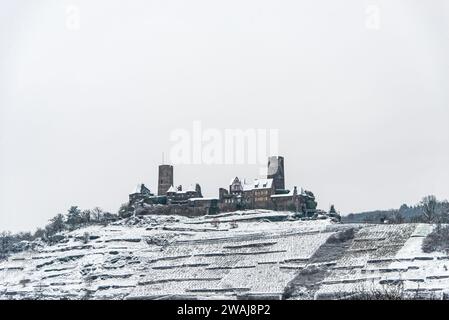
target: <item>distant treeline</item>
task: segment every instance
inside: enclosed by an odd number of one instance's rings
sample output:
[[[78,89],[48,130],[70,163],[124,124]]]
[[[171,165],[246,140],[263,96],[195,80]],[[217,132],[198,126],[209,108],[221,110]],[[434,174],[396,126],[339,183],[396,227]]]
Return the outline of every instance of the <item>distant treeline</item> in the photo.
[[[408,205],[404,204],[398,209],[380,210],[369,211],[358,213],[352,213],[346,216],[342,216],[342,222],[353,223],[378,223],[382,222],[386,220],[391,220],[398,212],[404,218],[404,222],[413,222],[417,218],[419,218],[422,214],[422,207],[418,205],[409,207]]]
[[[352,213],[342,217],[342,222],[347,223],[417,223],[421,222],[426,223],[449,223],[449,202],[446,200],[440,201],[436,199],[436,197],[431,195],[423,198],[421,202],[418,204],[411,206],[404,204],[397,209],[381,210],[370,211],[358,213]]]

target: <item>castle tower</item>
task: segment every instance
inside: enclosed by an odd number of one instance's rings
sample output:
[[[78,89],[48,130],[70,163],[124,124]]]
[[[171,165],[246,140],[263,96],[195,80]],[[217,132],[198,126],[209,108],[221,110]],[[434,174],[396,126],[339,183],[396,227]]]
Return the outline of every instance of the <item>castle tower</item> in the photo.
[[[284,167],[284,158],[281,156],[270,156],[268,160],[268,167],[267,178],[269,179],[273,179],[274,187],[276,190],[281,189],[285,189]]]
[[[197,183],[196,182],[195,188],[196,194],[197,192],[197,197],[202,197],[202,195],[201,186]]]
[[[173,166],[171,165],[161,165],[159,166],[158,185],[158,194],[159,196],[163,195],[166,195],[167,190],[173,185]]]

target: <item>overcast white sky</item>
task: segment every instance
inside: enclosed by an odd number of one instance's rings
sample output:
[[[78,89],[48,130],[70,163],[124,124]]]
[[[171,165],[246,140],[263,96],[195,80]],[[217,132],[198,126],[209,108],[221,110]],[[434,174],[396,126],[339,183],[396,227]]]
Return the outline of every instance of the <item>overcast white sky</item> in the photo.
[[[449,1],[400,0],[370,1],[350,0],[270,1],[262,0],[192,1],[170,0],[86,1],[0,0],[0,230],[32,230],[45,224],[49,218],[73,205],[88,208],[98,206],[115,212],[138,181],[156,191],[157,171],[162,152],[170,153],[170,132],[178,128],[191,129],[193,120],[201,120],[204,128],[279,128],[280,154],[285,155],[286,187],[297,185],[310,189],[316,194],[320,207],[326,209],[333,202],[342,213],[396,207],[404,203],[415,204],[423,195],[434,194],[441,198],[449,198]],[[258,176],[259,167],[252,165],[183,165],[175,167],[175,184],[201,183],[205,195],[213,196],[236,175],[250,179]],[[79,8],[79,30],[73,29],[71,8]],[[373,8],[380,8],[379,29],[372,28]]]

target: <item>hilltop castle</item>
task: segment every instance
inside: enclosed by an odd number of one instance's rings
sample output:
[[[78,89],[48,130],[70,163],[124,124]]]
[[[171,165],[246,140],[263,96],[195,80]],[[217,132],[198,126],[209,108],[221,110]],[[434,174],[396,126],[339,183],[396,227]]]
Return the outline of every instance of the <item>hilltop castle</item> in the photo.
[[[261,209],[284,210],[300,212],[307,216],[314,215],[317,205],[313,192],[302,190],[298,194],[297,186],[294,186],[292,190],[285,189],[284,157],[278,156],[273,156],[268,158],[267,177],[262,179],[256,179],[251,183],[247,183],[236,177],[230,182],[229,189],[221,188],[219,190],[220,209],[223,211],[229,211],[239,209]]]
[[[201,188],[199,184],[192,185],[184,190],[182,186],[174,187],[174,170],[173,165],[159,165],[158,186],[157,195],[153,194],[144,184],[139,184],[129,196],[129,211],[136,213],[143,212],[190,215],[194,216],[222,212],[249,209],[264,209],[293,211],[306,217],[313,216],[316,211],[317,203],[312,192],[301,189],[299,193],[295,185],[291,190],[285,189],[284,157],[274,156],[268,158],[267,173],[266,179],[255,179],[251,184],[237,177],[233,178],[227,188],[219,188],[219,198],[206,198],[202,196]]]

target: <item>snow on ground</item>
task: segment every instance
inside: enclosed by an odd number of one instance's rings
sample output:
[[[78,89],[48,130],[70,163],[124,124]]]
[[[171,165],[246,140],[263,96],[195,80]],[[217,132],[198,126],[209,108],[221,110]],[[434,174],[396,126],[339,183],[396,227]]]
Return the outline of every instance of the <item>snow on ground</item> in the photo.
[[[430,294],[432,298],[440,298],[449,288],[449,255],[441,253],[424,253],[421,248],[423,239],[433,230],[434,226],[423,224],[402,224],[398,225],[380,225],[363,227],[357,234],[351,247],[333,269],[330,275],[325,279],[316,294],[316,298],[328,298],[356,294],[366,290],[384,293],[390,292],[402,286],[401,290],[413,297],[418,297],[422,292]]]
[[[64,234],[64,238],[60,243],[31,252],[25,252],[11,256],[7,261],[0,261],[0,299],[41,299],[148,299],[171,298],[217,298],[236,299],[250,296],[276,298],[281,298],[287,286],[298,273],[309,265],[309,261],[330,236],[350,226],[358,229],[351,244],[342,257],[326,266],[329,272],[319,283],[319,289],[314,293],[316,298],[332,297],[343,292],[350,293],[366,285],[380,286],[384,283],[404,279],[406,290],[416,289],[417,284],[423,289],[441,292],[449,287],[448,257],[442,254],[424,254],[421,250],[422,239],[432,230],[431,226],[406,224],[400,225],[353,225],[335,224],[328,220],[316,220],[304,221],[292,220],[289,213],[264,210],[253,210],[192,218],[177,216],[154,216],[134,217],[105,226],[92,226]]]

